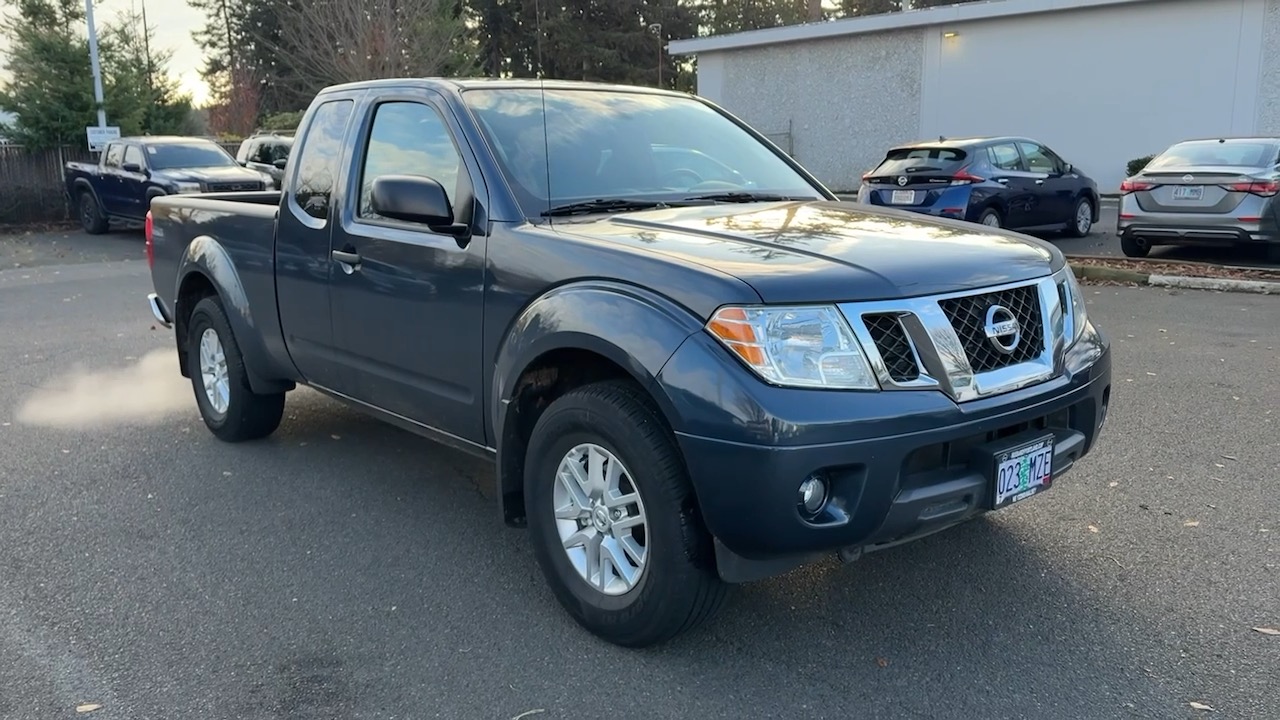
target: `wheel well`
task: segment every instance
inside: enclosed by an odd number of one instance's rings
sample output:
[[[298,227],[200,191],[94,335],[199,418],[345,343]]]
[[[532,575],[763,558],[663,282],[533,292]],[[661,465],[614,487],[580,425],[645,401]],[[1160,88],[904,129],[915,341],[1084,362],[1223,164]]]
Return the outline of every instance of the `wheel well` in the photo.
[[[624,380],[633,383],[640,392],[647,394],[631,373],[604,355],[584,349],[566,348],[550,351],[540,356],[524,370],[515,384],[504,424],[500,429],[502,450],[498,472],[499,490],[501,494],[504,520],[509,526],[524,527],[526,518],[523,488],[528,441],[540,416],[555,399],[577,388],[602,380]],[[661,418],[663,412],[655,408]]]
[[[217,292],[212,282],[204,274],[197,272],[193,272],[185,278],[179,290],[174,309],[174,331],[179,357],[181,374],[185,377],[189,377],[186,359],[186,345],[184,341],[191,313],[197,303],[204,298],[216,296]]]

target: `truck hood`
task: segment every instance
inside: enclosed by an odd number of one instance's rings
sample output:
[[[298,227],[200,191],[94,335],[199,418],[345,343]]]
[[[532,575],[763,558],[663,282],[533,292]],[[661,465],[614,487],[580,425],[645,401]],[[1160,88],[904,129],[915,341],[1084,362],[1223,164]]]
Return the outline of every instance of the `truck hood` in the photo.
[[[967,290],[1042,277],[1063,267],[1063,254],[1049,243],[1012,232],[958,221],[932,218],[904,211],[829,200],[672,208],[616,215],[601,219],[555,225],[561,233],[618,243],[661,254],[730,274],[751,285],[766,303],[839,302],[890,299]]]
[[[154,172],[153,177],[176,182],[235,182],[260,181],[264,179],[264,174],[238,165],[220,167],[186,168],[172,168]]]

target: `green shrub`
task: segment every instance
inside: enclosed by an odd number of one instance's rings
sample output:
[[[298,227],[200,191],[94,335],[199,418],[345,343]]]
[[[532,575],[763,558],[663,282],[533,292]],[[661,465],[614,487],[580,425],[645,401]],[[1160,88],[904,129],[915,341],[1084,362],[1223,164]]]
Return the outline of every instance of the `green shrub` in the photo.
[[[1127,165],[1127,176],[1131,177],[1140,173],[1155,156],[1153,155],[1147,155],[1129,161]]]

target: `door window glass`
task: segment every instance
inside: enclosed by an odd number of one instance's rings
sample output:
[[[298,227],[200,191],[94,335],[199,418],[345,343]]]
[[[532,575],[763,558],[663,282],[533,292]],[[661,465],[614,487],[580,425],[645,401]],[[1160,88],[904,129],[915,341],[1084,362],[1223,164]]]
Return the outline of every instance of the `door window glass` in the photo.
[[[325,103],[318,108],[307,132],[299,158],[295,189],[293,196],[294,202],[303,212],[317,219],[326,219],[339,167],[339,162],[346,123],[353,106],[352,100],[336,100]]]
[[[145,167],[144,159],[141,150],[136,146],[129,146],[125,151],[123,160],[124,164],[134,163],[140,167]]]
[[[104,166],[111,167],[118,167],[122,164],[123,150],[123,145],[115,142],[107,147]]]
[[[999,170],[1012,171],[1023,171],[1023,167],[1021,159],[1016,146],[1011,143],[992,145],[988,150],[988,152],[992,165]]]
[[[1051,174],[1058,172],[1058,164],[1056,158],[1044,148],[1036,143],[1023,143],[1019,144],[1030,171]]]
[[[383,175],[411,175],[426,176],[440,182],[453,202],[457,200],[461,157],[442,118],[431,106],[414,102],[387,102],[376,109],[362,170],[358,217],[369,219],[381,217],[372,208],[371,193],[373,181]]]

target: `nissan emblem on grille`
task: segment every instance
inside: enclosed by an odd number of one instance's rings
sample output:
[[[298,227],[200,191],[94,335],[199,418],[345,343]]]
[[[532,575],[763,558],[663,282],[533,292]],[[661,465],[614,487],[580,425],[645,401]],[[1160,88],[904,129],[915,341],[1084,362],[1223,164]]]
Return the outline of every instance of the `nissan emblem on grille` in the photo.
[[[909,181],[906,176],[899,176],[897,179],[897,184],[900,186],[905,186]]]
[[[1020,341],[1020,326],[1014,314],[1008,309],[999,305],[993,305],[988,308],[985,318],[984,331],[986,336],[993,346],[1000,352],[1006,354],[1012,353],[1017,347]]]

